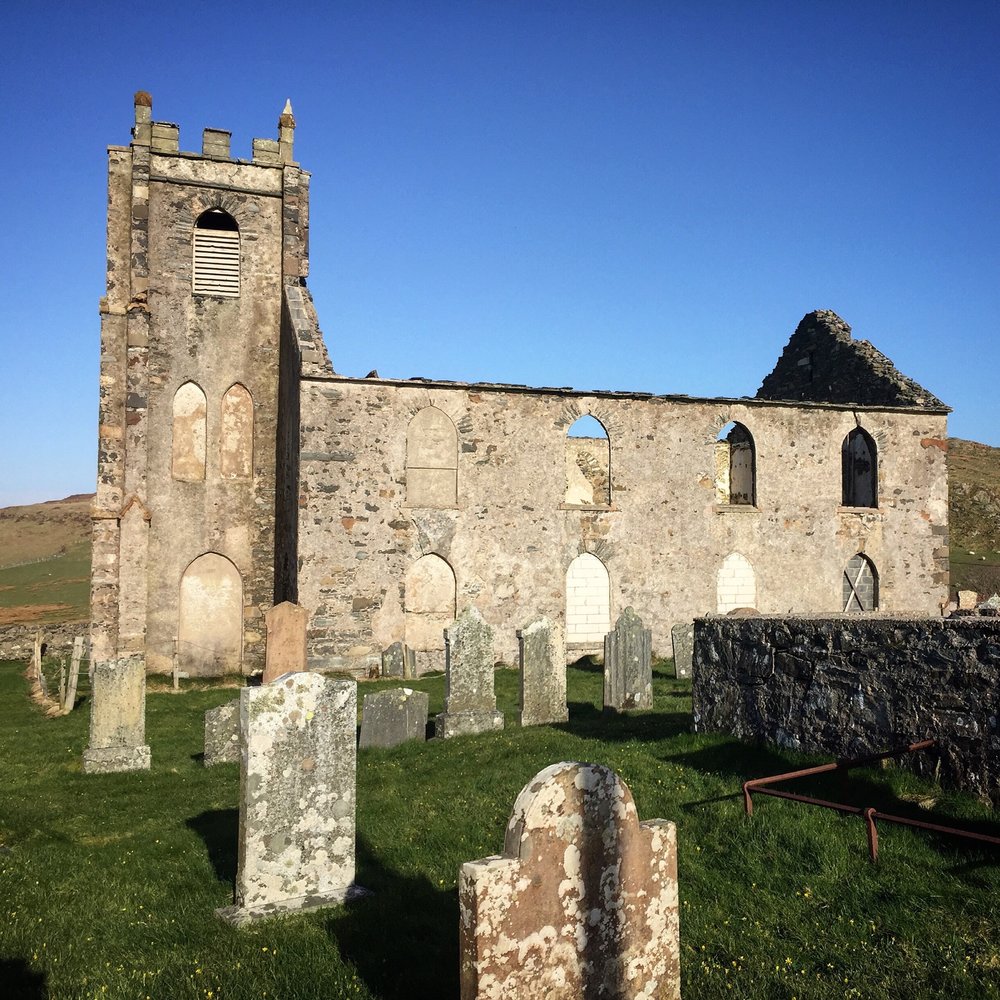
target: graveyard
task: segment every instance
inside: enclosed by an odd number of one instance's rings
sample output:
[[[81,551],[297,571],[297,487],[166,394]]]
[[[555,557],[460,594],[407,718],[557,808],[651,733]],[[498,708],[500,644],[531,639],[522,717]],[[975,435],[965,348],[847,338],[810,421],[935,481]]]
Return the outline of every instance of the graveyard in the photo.
[[[675,679],[670,660],[653,663],[651,708],[605,714],[603,670],[584,660],[567,670],[568,721],[522,728],[518,723],[518,671],[500,668],[495,675],[496,702],[505,728],[472,735],[357,750],[356,881],[370,893],[339,906],[232,927],[214,914],[232,903],[237,872],[239,764],[203,765],[204,712],[232,701],[238,688],[186,680],[175,694],[169,679],[151,681],[146,698],[146,738],[153,751],[150,771],[84,775],[80,758],[88,738],[89,688],[84,670],[75,712],[48,719],[28,700],[22,662],[0,665],[0,755],[7,786],[0,818],[0,972],[10,998],[453,997],[459,996],[459,872],[466,863],[501,853],[511,808],[524,785],[555,761],[589,761],[611,769],[628,786],[641,820],[659,818],[676,824],[682,997],[802,997],[995,996],[1000,970],[994,903],[1000,885],[995,852],[895,827],[883,834],[878,864],[868,861],[862,822],[772,799],[745,817],[740,787],[745,778],[789,769],[816,760],[692,730],[690,681]],[[947,792],[900,769],[862,771],[856,790],[865,800],[998,835],[991,808],[969,796]],[[447,706],[443,675],[404,681],[407,688],[427,694],[431,719]],[[358,704],[372,694],[401,687],[398,679],[359,684]]]

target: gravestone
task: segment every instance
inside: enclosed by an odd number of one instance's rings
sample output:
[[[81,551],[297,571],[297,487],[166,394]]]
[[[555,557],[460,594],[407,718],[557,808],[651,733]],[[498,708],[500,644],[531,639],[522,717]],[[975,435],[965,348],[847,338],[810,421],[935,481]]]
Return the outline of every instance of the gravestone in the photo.
[[[692,673],[694,640],[694,628],[693,623],[680,623],[674,625],[671,630],[675,676],[679,678],[690,678]]]
[[[90,742],[83,755],[83,770],[87,773],[114,772],[149,769],[151,758],[149,746],[145,744],[145,663],[142,655],[132,655],[94,664],[91,689]]]
[[[68,714],[75,708],[81,662],[83,657],[85,641],[83,636],[75,636],[73,643],[69,677],[66,691],[62,707],[63,714]]]
[[[567,721],[565,649],[558,629],[546,618],[541,618],[524,629],[517,630],[520,676],[520,725],[525,726]]]
[[[409,679],[415,676],[415,653],[401,641],[397,641],[389,646],[382,654],[382,676]]]
[[[436,736],[443,738],[502,729],[504,722],[503,714],[497,710],[494,686],[494,663],[492,630],[474,607],[463,613],[451,628],[445,629],[446,674],[444,711],[436,717]]]
[[[286,601],[274,606],[265,612],[266,632],[266,650],[263,680],[265,684],[286,673],[305,671],[307,666],[306,639],[308,612],[303,606]]]
[[[405,688],[399,688],[364,695],[359,747],[392,747],[411,740],[425,740],[428,717],[428,706],[429,698],[427,693]]]
[[[989,616],[995,616],[1000,615],[1000,595],[994,593],[991,597],[979,603],[976,608],[977,613]]]
[[[259,687],[243,689],[240,695],[241,752],[239,846],[234,905],[216,911],[221,918],[238,925],[260,918],[340,903],[359,892],[355,884],[356,682],[330,679],[314,673],[296,671]]]
[[[517,798],[507,827],[503,854],[464,864],[459,876],[461,1000],[484,1000],[496,997],[542,997],[553,1000],[605,997],[626,1000],[655,997],[676,1000],[680,997],[679,932],[675,824],[658,819],[640,823],[630,791],[612,770],[599,765],[564,762],[545,768],[526,785]]]
[[[974,610],[978,601],[978,592],[969,590],[961,590],[957,592],[958,602],[958,610],[963,611],[967,611]]]
[[[653,704],[651,666],[651,631],[647,629],[631,607],[627,607],[619,617],[614,630],[605,636],[604,707],[619,710],[651,708]]]
[[[240,725],[239,698],[205,712],[204,717],[204,750],[203,763],[206,767],[221,763],[240,762]]]

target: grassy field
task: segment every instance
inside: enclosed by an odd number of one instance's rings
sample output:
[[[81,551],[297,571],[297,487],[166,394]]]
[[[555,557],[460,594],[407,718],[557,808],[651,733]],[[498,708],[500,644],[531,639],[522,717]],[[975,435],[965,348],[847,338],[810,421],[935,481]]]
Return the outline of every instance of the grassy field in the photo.
[[[29,702],[16,664],[0,664],[0,958],[0,997],[12,998],[200,998],[454,998],[458,996],[456,879],[460,863],[498,852],[515,794],[539,769],[562,758],[594,761],[613,767],[631,787],[641,818],[665,817],[678,825],[684,998],[988,998],[1000,995],[1000,856],[898,827],[882,827],[880,862],[869,863],[861,821],[772,799],[762,799],[752,820],[742,814],[741,780],[795,766],[801,758],[690,732],[690,686],[655,672],[655,709],[623,718],[600,713],[602,673],[585,665],[569,670],[570,723],[522,730],[515,725],[517,674],[498,672],[498,697],[509,727],[501,733],[359,753],[357,879],[374,894],[342,908],[235,929],[213,918],[213,908],[230,903],[236,864],[238,767],[201,765],[203,711],[233,697],[233,689],[149,692],[146,725],[154,763],[149,773],[84,776],[79,768],[88,722],[86,701],[69,717],[46,719]],[[852,788],[865,803],[915,810],[917,800],[937,799],[934,812],[1000,834],[990,809],[966,797],[945,794],[898,770],[861,772]],[[410,682],[430,693],[432,712],[442,708],[442,677]]]

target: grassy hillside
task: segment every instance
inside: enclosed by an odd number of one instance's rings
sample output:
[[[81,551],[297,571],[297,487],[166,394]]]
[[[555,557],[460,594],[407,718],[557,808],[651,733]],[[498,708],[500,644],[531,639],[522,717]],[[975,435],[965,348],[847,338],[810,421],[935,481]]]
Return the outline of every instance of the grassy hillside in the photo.
[[[63,500],[33,505],[0,509],[0,624],[19,622],[51,622],[87,619],[90,554],[90,495],[77,495]],[[950,440],[949,460],[950,476],[951,570],[952,590],[971,589],[985,595],[1000,591],[1000,448],[954,438]]]

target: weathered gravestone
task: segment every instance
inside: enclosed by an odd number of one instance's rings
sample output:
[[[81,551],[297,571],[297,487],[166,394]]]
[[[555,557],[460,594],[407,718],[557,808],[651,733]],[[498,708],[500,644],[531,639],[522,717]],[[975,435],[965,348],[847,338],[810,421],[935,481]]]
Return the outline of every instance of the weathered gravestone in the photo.
[[[694,640],[694,628],[693,623],[681,623],[673,625],[671,631],[675,676],[679,678],[690,678],[692,673]]]
[[[405,688],[399,688],[364,695],[359,747],[392,747],[411,740],[425,740],[428,717],[428,706],[429,698],[427,693]]]
[[[397,641],[389,646],[382,654],[382,676],[410,679],[415,676],[415,653],[401,641]]]
[[[240,762],[240,703],[238,698],[205,712],[204,719],[204,750],[203,763],[206,767],[221,763]]]
[[[605,637],[604,707],[618,710],[651,708],[653,704],[651,665],[651,631],[647,629],[631,607],[627,607],[619,617],[614,630]]]
[[[230,923],[241,924],[259,918],[339,903],[359,891],[355,885],[356,685],[354,681],[333,680],[314,673],[302,672],[284,675],[267,685],[244,689],[240,695],[241,750],[239,847],[234,906],[215,911]]]
[[[443,738],[502,729],[504,722],[503,714],[497,710],[494,686],[494,667],[492,630],[474,607],[466,610],[452,626],[445,630],[446,671],[444,711],[436,717],[436,736]]]
[[[145,744],[145,663],[142,655],[134,655],[94,664],[91,691],[90,742],[83,755],[83,770],[88,773],[113,772],[149,769],[151,758],[149,746]]]
[[[524,629],[517,630],[520,674],[520,725],[525,726],[567,721],[565,649],[558,629],[546,618],[541,618]]]
[[[302,606],[286,601],[274,606],[265,612],[266,632],[266,650],[263,680],[265,684],[286,673],[305,671],[307,667],[307,635],[308,611]]]
[[[978,601],[978,592],[969,590],[961,590],[957,592],[958,604],[958,610],[963,611],[970,611],[975,609]]]
[[[518,795],[507,828],[503,855],[463,864],[459,876],[461,999],[543,997],[548,1000],[680,998],[678,889],[676,871],[676,831],[673,823],[658,819],[640,823],[630,791],[612,770],[599,765],[564,762],[543,769]]]

